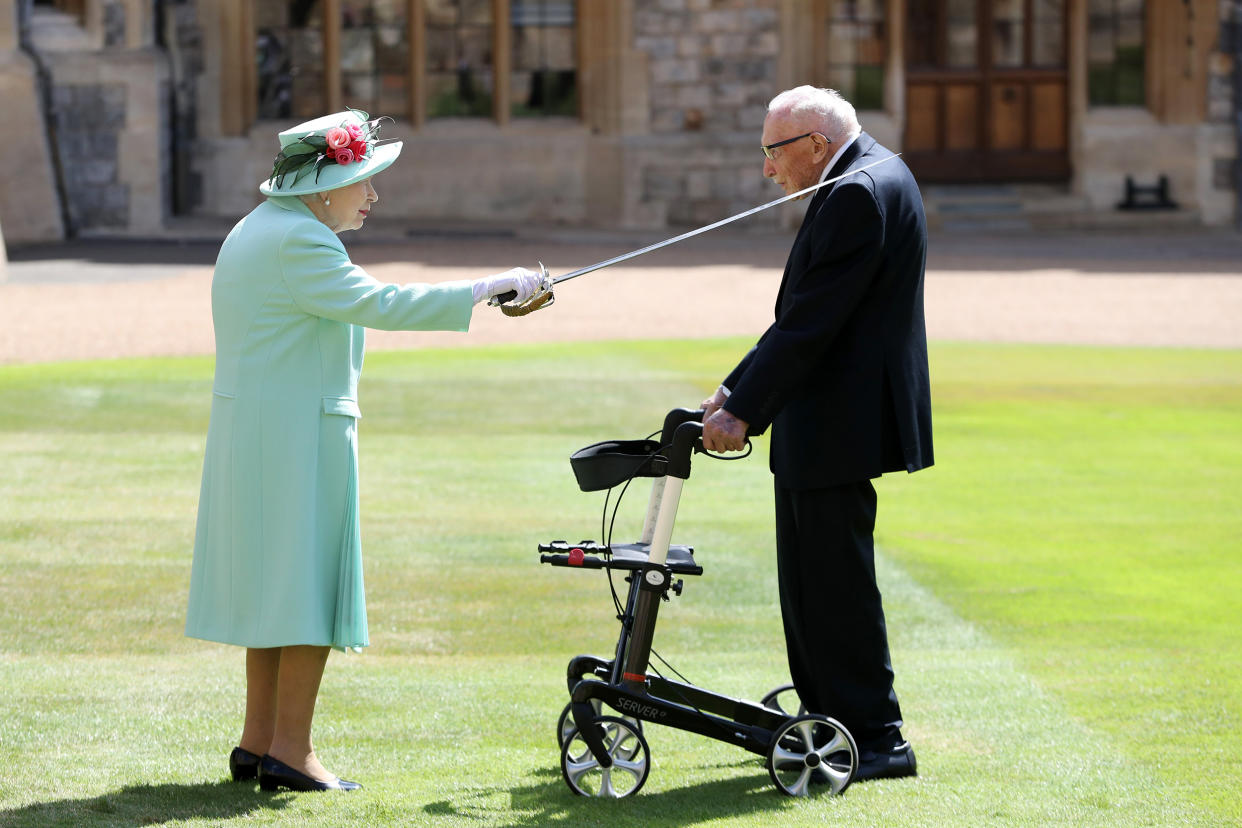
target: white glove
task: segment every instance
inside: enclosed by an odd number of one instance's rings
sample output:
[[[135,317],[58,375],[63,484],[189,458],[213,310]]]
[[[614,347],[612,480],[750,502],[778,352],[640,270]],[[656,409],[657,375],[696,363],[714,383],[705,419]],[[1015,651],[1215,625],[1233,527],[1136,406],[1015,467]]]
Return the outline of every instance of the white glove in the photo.
[[[516,298],[505,304],[520,304],[528,300],[539,291],[542,281],[541,274],[521,267],[478,279],[472,283],[474,304],[514,290],[517,294]]]

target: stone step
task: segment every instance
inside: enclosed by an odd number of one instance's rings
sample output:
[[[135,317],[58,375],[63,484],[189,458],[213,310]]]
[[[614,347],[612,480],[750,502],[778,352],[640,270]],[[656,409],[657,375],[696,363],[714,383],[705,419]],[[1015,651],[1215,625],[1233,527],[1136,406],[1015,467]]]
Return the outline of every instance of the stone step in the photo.
[[[974,232],[999,232],[1044,229],[1091,228],[1100,229],[1183,227],[1198,223],[1198,214],[1192,210],[1125,210],[1093,208],[1085,197],[1072,193],[1065,185],[1029,184],[989,184],[985,185],[928,185],[922,189],[929,227],[936,230]]]

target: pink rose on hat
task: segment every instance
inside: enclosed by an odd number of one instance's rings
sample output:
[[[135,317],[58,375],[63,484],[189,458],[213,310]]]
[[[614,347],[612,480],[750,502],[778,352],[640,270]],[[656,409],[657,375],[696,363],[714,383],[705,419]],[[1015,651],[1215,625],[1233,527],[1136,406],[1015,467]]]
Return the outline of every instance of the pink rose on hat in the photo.
[[[382,142],[379,138],[380,123],[388,118],[370,119],[366,112],[352,110],[311,120],[280,133],[281,149],[274,162],[271,176],[259,188],[264,195],[297,195],[328,190],[366,178],[386,168],[400,151],[401,143],[394,141]]]
[[[363,129],[355,124],[347,124],[340,127],[331,128],[324,133],[326,145],[325,155],[340,164],[348,164],[364,160],[367,154],[368,146],[364,139]]]
[[[325,134],[325,139],[330,150],[337,150],[349,147],[355,136],[351,135],[345,128],[339,127],[335,127],[328,130]]]

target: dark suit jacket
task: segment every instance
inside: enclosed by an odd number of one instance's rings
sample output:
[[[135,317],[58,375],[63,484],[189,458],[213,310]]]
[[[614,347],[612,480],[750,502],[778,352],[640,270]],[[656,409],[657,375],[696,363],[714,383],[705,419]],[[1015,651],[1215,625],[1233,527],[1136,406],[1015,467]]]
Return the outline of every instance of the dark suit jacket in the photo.
[[[817,488],[877,477],[887,471],[921,469],[933,463],[930,395],[923,296],[927,228],[921,196],[913,177],[901,159],[895,159],[820,189],[813,197],[788,258],[775,309],[775,322],[723,383],[732,393],[724,408],[750,424],[752,432],[761,433],[772,425],[770,466],[779,483],[794,489]],[[864,132],[835,163],[830,178],[893,154]]]

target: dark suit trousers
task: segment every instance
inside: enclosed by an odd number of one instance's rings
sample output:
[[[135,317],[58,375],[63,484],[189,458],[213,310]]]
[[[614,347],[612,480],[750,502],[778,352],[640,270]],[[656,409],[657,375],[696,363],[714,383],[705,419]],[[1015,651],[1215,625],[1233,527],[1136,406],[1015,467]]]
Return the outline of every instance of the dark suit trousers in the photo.
[[[881,598],[875,579],[873,537],[877,500],[870,480],[808,491],[784,488],[778,481],[775,487],[777,558],[781,604],[791,677],[808,712],[826,714],[846,725],[860,747],[887,747],[900,737],[901,715],[895,691]]]

